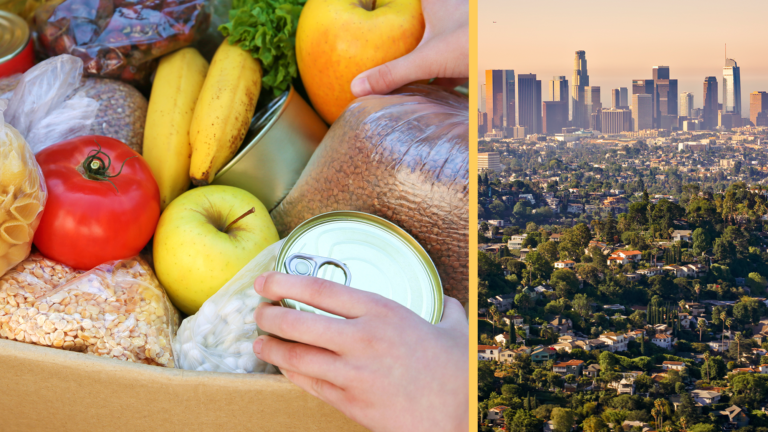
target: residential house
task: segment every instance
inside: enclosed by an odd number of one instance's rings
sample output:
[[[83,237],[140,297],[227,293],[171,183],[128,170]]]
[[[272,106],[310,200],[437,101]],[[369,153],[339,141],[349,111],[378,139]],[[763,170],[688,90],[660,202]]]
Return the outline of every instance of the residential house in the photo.
[[[686,313],[679,313],[679,318],[680,324],[683,328],[688,329],[690,328],[692,324],[696,324],[696,320],[690,315]]]
[[[706,310],[705,306],[700,303],[694,302],[686,302],[686,307],[694,317],[703,314],[704,314],[705,310]]]
[[[630,378],[623,378],[619,383],[617,387],[617,394],[620,395],[624,394],[633,395],[635,394],[635,390],[634,379]]]
[[[532,194],[520,194],[518,197],[519,200],[524,200],[522,199],[528,200],[530,204],[534,205],[536,202]]]
[[[662,268],[652,268],[648,269],[640,269],[635,272],[639,274],[648,277],[657,276],[655,275],[660,275],[664,272]]]
[[[665,265],[662,269],[669,272],[673,274],[677,277],[700,277],[706,275],[708,271],[707,267],[700,264],[688,264],[686,265]]]
[[[691,242],[693,241],[692,236],[692,231],[690,230],[674,230],[671,236],[673,241],[682,241]]]
[[[594,378],[598,377],[600,372],[601,368],[597,362],[586,367],[583,371],[584,375],[589,377]]]
[[[719,402],[721,394],[719,392],[707,390],[694,390],[689,393],[694,400],[694,401],[703,406],[708,406]]]
[[[567,212],[570,213],[579,214],[583,213],[584,205],[582,204],[573,203],[569,203],[568,205]]]
[[[571,260],[565,260],[563,261],[558,261],[554,263],[554,267],[557,269],[562,269],[564,268],[573,269],[575,265],[575,262]]]
[[[504,422],[503,412],[510,408],[506,406],[497,406],[488,410],[488,415],[487,420],[490,422]]]
[[[727,417],[727,421],[735,428],[741,428],[749,425],[749,418],[745,412],[737,406],[733,405],[732,406],[722,411],[716,412],[720,415]]]
[[[557,363],[553,365],[553,372],[563,376],[567,375],[572,374],[578,377],[581,376],[581,372],[584,362],[581,360],[569,360],[569,361]]]
[[[507,244],[508,249],[521,249],[522,247],[523,242],[527,236],[527,234],[522,234],[518,235],[515,235],[510,237]]]
[[[492,298],[488,298],[488,302],[494,305],[498,311],[503,312],[508,310],[512,308],[514,301],[515,294],[505,294],[501,295],[498,295]]]
[[[510,323],[510,322],[514,323],[515,326],[522,326],[524,323],[524,319],[522,316],[518,315],[513,315],[515,316],[506,316],[502,318],[502,321],[507,325],[511,324]]]
[[[483,361],[498,361],[500,357],[500,347],[498,346],[478,345],[478,360]]]
[[[610,352],[627,351],[627,343],[628,341],[625,336],[613,332],[610,332],[599,335],[599,339],[605,342]]]
[[[640,251],[634,250],[632,251],[618,251],[614,253],[616,255],[620,257],[624,258],[629,262],[635,262],[635,263],[639,262],[642,258],[642,254]]]
[[[644,432],[649,431],[653,429],[649,424],[641,421],[632,421],[626,420],[621,424],[622,428],[625,432],[629,432],[635,427],[640,428]]]
[[[512,341],[508,332],[503,333],[495,336],[494,339],[496,343],[500,346],[504,346],[509,342],[514,343],[518,343],[518,339],[521,343],[522,342],[522,338],[521,340],[516,334],[516,337],[514,341]]]
[[[562,234],[558,233],[555,233],[551,235],[550,234],[549,240],[557,243],[561,242]]]
[[[505,349],[500,351],[499,357],[499,361],[508,363],[512,363],[516,354],[515,350],[514,350]]]
[[[534,362],[544,362],[555,359],[557,353],[556,350],[550,347],[537,347],[532,351],[531,356],[531,360]]]
[[[642,275],[638,273],[634,272],[632,273],[625,273],[624,275],[627,279],[628,281],[632,282],[636,282],[641,280],[642,279]]]
[[[624,312],[625,308],[625,307],[619,304],[613,304],[611,305],[604,305],[603,308],[605,310],[615,311]]]
[[[558,315],[549,323],[554,329],[556,331],[560,334],[566,333],[567,331],[571,330],[573,325],[571,320],[562,316]]]
[[[719,340],[707,342],[707,344],[713,351],[718,352],[725,352],[730,346],[730,340],[728,339],[721,340]]]
[[[664,349],[671,350],[674,343],[674,338],[667,334],[655,334],[651,339],[652,343]]]
[[[665,370],[671,370],[682,371],[686,368],[686,364],[684,362],[676,361],[664,361],[662,364],[662,369]]]

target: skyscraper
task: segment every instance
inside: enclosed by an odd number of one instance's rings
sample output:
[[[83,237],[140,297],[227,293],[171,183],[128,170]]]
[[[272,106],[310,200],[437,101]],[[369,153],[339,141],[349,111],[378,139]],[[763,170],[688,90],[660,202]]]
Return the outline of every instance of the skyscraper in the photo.
[[[612,89],[611,92],[611,108],[614,109],[618,109],[621,105],[621,93],[619,89]]]
[[[484,83],[480,85],[480,92],[479,109],[480,111],[485,113],[486,111],[485,101],[486,99],[486,87]]]
[[[689,92],[684,92],[680,94],[680,115],[690,118],[692,115],[694,95]]]
[[[542,110],[541,101],[541,81],[536,79],[536,74],[519,74],[518,79],[519,117],[519,125],[525,127],[528,133],[532,134],[541,132],[541,114]]]
[[[571,84],[572,86],[571,98],[572,102],[572,125],[575,127],[581,127],[586,128],[589,124],[589,114],[585,109],[584,104],[584,91],[585,87],[589,86],[589,77],[587,69],[587,62],[584,50],[580,50],[575,53],[574,71]]]
[[[632,81],[633,99],[633,118],[635,119],[634,99],[634,95],[643,94],[651,96],[650,102],[651,104],[651,121],[652,123],[650,127],[646,127],[645,129],[653,129],[653,122],[655,102],[655,96],[654,79],[635,79]],[[633,125],[633,130],[637,131],[637,124],[633,119]]]
[[[762,91],[755,91],[750,94],[750,119],[755,126],[768,126],[768,92]]]
[[[602,108],[600,86],[588,86],[584,88],[584,108],[586,112],[589,115],[599,112]]]
[[[639,93],[633,94],[632,107],[632,122],[634,131],[639,131],[653,128],[653,98],[651,94],[646,94]]]
[[[568,100],[563,100],[561,101],[547,101],[543,102],[543,133],[545,134],[552,135],[562,133],[562,129],[568,126]]]
[[[703,112],[703,130],[714,130],[718,123],[718,86],[716,77],[711,76],[709,77],[705,77],[703,88],[703,101],[704,105]]]
[[[568,82],[565,76],[553,76],[553,78],[549,83],[549,92],[551,101],[563,101],[567,104],[569,101],[569,95]]]
[[[725,65],[723,69],[723,109],[725,113],[732,114],[740,118],[742,109],[741,102],[741,94],[740,69],[735,60],[726,58]]]
[[[504,130],[508,135],[511,134],[511,129],[516,125],[515,114],[515,79],[513,70],[486,70],[486,94],[485,103],[488,125],[488,132],[493,129]]]
[[[630,110],[620,109],[610,109],[600,111],[601,117],[601,130],[603,134],[618,134],[622,132],[631,130],[632,115]]]
[[[620,87],[620,106],[623,107],[628,108],[629,106],[628,89],[625,87]]]

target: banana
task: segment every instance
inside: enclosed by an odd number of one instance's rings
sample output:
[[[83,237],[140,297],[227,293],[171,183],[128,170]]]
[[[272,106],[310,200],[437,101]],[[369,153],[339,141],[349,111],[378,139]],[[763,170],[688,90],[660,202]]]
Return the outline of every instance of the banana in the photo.
[[[202,186],[210,183],[219,169],[232,159],[244,139],[254,112],[261,88],[262,69],[259,62],[246,51],[235,45],[230,45],[226,39],[217,50],[213,58],[195,109],[190,130],[190,140],[192,147],[192,155],[189,176],[195,185]]]
[[[188,189],[190,181],[189,174],[192,149],[189,137],[190,127],[193,115],[209,66],[207,62],[195,48],[184,48],[163,57],[158,66],[150,97],[145,125],[143,155],[150,167],[160,190],[161,208],[165,209],[168,204]]]

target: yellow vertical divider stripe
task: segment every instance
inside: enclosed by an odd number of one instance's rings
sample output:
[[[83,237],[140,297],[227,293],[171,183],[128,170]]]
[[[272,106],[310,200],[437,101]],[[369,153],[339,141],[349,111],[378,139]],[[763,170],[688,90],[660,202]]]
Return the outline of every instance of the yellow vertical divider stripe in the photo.
[[[478,240],[477,221],[478,209],[477,142],[478,118],[477,114],[479,97],[476,93],[478,88],[478,0],[469,0],[469,134],[469,146],[470,150],[469,165],[469,262],[469,354],[469,414],[469,431],[477,431],[477,423],[478,402],[477,398],[478,380],[477,334],[478,330],[478,300],[477,296],[478,278]]]

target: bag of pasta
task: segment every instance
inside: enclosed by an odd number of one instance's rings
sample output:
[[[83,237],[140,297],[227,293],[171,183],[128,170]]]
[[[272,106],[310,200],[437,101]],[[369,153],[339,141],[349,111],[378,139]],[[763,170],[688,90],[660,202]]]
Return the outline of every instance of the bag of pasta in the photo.
[[[179,324],[179,314],[172,305],[148,264],[140,257],[104,263],[87,272],[81,271],[45,258],[36,253],[0,278],[0,337],[13,340],[132,362],[170,367],[175,365],[171,341]]]
[[[33,154],[22,135],[13,127],[5,122],[3,115],[6,105],[5,100],[0,100],[0,276],[29,256],[34,233],[39,224],[47,197],[47,193],[42,174]]]

